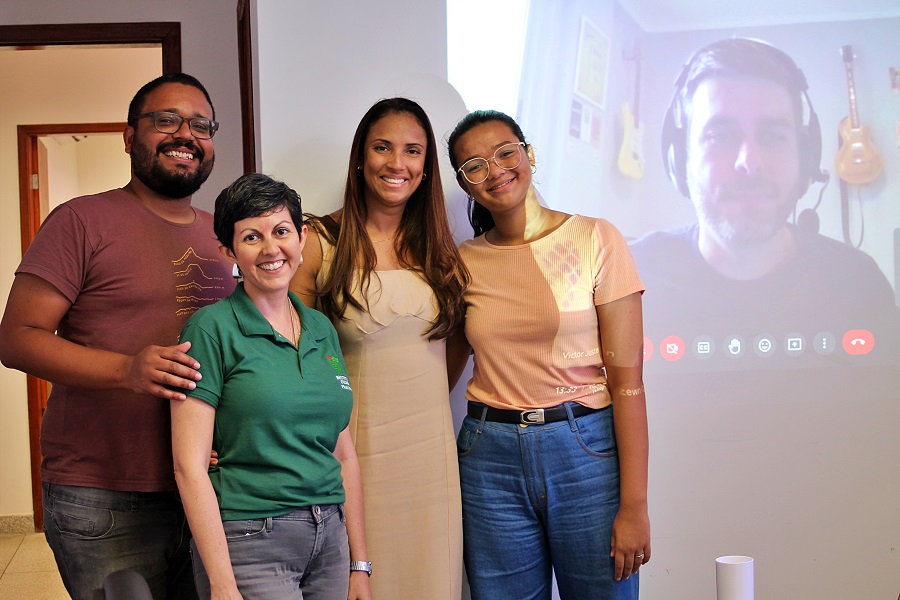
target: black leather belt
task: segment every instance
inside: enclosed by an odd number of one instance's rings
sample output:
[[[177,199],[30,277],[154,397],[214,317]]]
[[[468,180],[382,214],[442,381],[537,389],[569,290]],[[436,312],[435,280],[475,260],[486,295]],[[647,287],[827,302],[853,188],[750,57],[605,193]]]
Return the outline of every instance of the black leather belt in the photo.
[[[516,410],[487,407],[486,421],[525,425],[543,424],[567,420],[568,416],[564,404],[555,407],[543,409]],[[468,402],[467,415],[477,419],[481,419],[486,405],[470,402]],[[571,410],[574,417],[580,417],[603,409],[590,408],[580,404],[572,403]]]

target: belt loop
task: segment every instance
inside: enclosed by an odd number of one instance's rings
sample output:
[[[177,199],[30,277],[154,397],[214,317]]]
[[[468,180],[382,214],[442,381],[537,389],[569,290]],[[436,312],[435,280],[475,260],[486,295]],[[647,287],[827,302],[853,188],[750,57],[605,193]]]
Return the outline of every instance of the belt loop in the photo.
[[[571,402],[566,402],[561,405],[565,408],[570,426],[571,432],[577,432],[578,430],[574,415],[572,411]]]
[[[272,517],[269,517],[265,518],[265,528],[267,533],[271,533],[273,528],[273,519]]]
[[[476,430],[476,434],[480,435],[483,431],[488,411],[488,405],[482,405],[482,413]]]

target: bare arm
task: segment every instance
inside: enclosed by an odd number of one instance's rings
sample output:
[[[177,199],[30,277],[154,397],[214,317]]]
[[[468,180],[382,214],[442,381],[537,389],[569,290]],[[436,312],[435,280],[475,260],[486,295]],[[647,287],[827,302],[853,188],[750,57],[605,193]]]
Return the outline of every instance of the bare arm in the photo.
[[[463,373],[472,351],[471,347],[467,340],[464,330],[461,328],[447,339],[446,348],[446,356],[448,376],[448,381],[450,392],[454,389]]]
[[[303,262],[299,267],[291,281],[290,288],[303,302],[307,307],[315,309],[317,305],[316,280],[322,264],[323,256],[318,231],[312,226],[308,226],[308,232],[306,242],[302,253]]]
[[[616,436],[620,466],[620,507],[613,525],[610,556],[615,556],[615,579],[636,573],[641,564],[648,562],[651,554],[650,541],[650,528],[647,504],[648,456],[648,439],[646,406],[642,375],[643,341],[641,296],[638,292],[620,299],[597,307],[602,354],[613,404],[614,427]]]
[[[170,402],[174,467],[176,480],[193,537],[209,578],[213,598],[241,599],[232,569],[227,544],[216,498],[207,470],[210,454],[214,426],[215,410],[211,405],[195,398],[190,398],[184,402],[174,401]]]
[[[169,399],[185,400],[184,394],[169,389],[165,386],[193,389],[195,380],[200,380],[199,363],[186,354],[190,343],[170,346],[149,346],[133,356],[82,346],[59,337],[56,332],[60,322],[72,305],[67,297],[49,282],[35,275],[21,273],[15,277],[0,327],[0,361],[9,368],[17,369],[57,384],[77,387],[101,389],[121,388]]]
[[[364,524],[364,512],[361,477],[358,459],[349,430],[345,429],[339,436],[334,455],[341,462],[346,498],[344,506],[346,525],[350,548],[351,561],[369,561],[368,557]],[[369,583],[369,577],[365,572],[355,571],[350,573],[350,579],[349,600],[371,600],[372,596]]]

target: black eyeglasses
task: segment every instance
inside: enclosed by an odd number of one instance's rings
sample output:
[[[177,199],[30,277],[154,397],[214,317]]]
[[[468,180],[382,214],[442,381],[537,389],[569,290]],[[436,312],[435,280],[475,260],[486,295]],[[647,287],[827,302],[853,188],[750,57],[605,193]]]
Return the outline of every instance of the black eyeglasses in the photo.
[[[219,127],[219,122],[209,119],[196,117],[190,118],[186,118],[171,112],[160,111],[156,112],[150,112],[137,115],[136,119],[148,117],[153,118],[153,124],[156,130],[162,133],[171,134],[178,132],[181,128],[183,123],[187,122],[190,130],[194,137],[201,139],[211,139],[215,134]]]

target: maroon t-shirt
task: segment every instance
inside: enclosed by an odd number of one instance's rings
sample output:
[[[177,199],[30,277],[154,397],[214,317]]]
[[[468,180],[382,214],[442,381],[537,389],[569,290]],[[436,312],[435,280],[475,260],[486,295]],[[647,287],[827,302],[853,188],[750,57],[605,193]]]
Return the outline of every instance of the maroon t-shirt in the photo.
[[[46,219],[15,273],[31,273],[51,283],[73,303],[59,325],[57,335],[80,345],[132,355],[149,345],[175,345],[183,325],[193,312],[230,294],[234,287],[230,264],[220,256],[212,225],[212,214],[195,208],[196,220],[188,225],[170,223],[155,214],[122,189],[71,200],[55,209]],[[128,390],[91,389],[53,385],[40,433],[43,458],[41,473],[44,482],[128,491],[162,491],[175,489],[170,438],[169,401]]]

